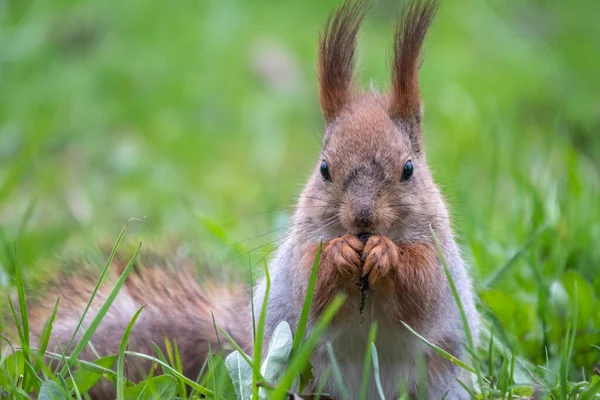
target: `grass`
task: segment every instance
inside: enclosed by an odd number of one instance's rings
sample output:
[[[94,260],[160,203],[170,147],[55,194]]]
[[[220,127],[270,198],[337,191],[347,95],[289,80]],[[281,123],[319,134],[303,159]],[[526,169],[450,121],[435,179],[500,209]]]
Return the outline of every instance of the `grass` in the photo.
[[[100,377],[99,371],[115,383],[124,377],[110,371],[117,358],[93,364],[80,359],[70,346],[42,360],[29,345],[27,296],[34,296],[56,268],[67,269],[56,259],[90,257],[99,242],[115,242],[115,229],[134,216],[147,222],[130,226],[127,241],[150,244],[168,239],[211,261],[205,271],[224,280],[246,271],[249,257],[252,270],[281,243],[295,197],[318,155],[321,130],[314,63],[317,32],[336,1],[185,1],[174,4],[156,1],[102,2],[0,0],[0,253],[0,285],[14,296],[15,315],[21,329],[19,343],[0,343],[0,386],[15,396],[77,386],[83,399],[87,382]],[[429,163],[449,203],[462,249],[475,277],[484,322],[482,342],[473,361],[459,360],[479,371],[478,396],[496,399],[538,393],[541,398],[595,398],[600,390],[600,379],[594,371],[600,360],[600,274],[600,150],[598,107],[600,76],[597,72],[598,1],[581,0],[575,4],[534,0],[520,2],[445,0],[427,43],[421,79],[425,105],[425,138]],[[358,84],[388,87],[388,58],[398,1],[379,0],[360,37]],[[179,376],[176,345],[171,356],[127,354],[132,357],[146,357],[169,372],[170,378],[149,377],[155,391],[181,394],[181,381],[197,393],[211,393],[203,384]],[[298,360],[272,395],[283,396],[306,366]],[[307,361],[309,344],[294,337],[292,354]],[[214,358],[204,371],[225,367]],[[95,260],[99,275],[107,259]],[[10,314],[8,301],[2,299],[3,314]]]

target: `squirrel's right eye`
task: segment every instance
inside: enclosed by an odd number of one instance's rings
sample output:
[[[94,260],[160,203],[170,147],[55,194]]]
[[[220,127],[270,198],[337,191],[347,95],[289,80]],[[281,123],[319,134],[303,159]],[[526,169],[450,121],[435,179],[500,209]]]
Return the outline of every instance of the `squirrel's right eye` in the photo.
[[[328,165],[326,161],[324,160],[323,160],[320,166],[320,172],[322,176],[325,181],[330,181],[331,179],[331,178]]]

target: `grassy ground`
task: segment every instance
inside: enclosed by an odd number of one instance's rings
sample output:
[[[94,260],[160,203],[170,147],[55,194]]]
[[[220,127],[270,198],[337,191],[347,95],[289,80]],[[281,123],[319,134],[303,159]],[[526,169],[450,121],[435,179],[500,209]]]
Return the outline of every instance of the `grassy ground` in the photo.
[[[6,246],[0,257],[0,284],[14,292],[17,271],[11,243],[16,242],[21,269],[27,284],[48,273],[46,265],[61,252],[84,252],[102,240],[114,241],[122,224],[132,216],[147,220],[130,229],[128,241],[160,242],[164,237],[172,238],[234,272],[247,263],[243,251],[251,250],[253,264],[273,249],[296,196],[318,153],[322,125],[316,94],[316,35],[335,1],[178,1],[131,0],[127,2],[0,0],[0,234]],[[600,77],[598,73],[599,3],[595,0],[581,0],[576,3],[533,0],[517,2],[445,0],[428,42],[421,77],[423,98],[426,104],[425,129],[428,158],[448,200],[464,252],[477,279],[481,308],[495,342],[492,347],[486,334],[481,355],[482,374],[490,380],[494,397],[510,392],[513,383],[545,391],[542,397],[576,398],[574,393],[600,381],[593,371],[600,359],[600,274],[596,273],[600,262]],[[363,86],[388,87],[388,59],[397,1],[380,0],[366,24],[360,41],[359,80]],[[8,371],[8,361],[2,356],[0,370]]]

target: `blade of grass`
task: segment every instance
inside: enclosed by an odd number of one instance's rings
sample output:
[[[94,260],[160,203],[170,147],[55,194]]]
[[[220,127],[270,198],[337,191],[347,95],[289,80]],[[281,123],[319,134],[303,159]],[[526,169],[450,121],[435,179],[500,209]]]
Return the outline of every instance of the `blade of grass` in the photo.
[[[258,383],[265,380],[261,378],[261,372],[260,370],[262,358],[262,351],[264,331],[269,296],[271,285],[270,275],[268,270],[268,266],[265,260],[264,264],[265,274],[265,292],[260,314],[254,342],[254,364],[252,368],[252,396],[253,400],[258,400],[259,396],[259,388]]]
[[[239,351],[241,355],[244,359],[251,367],[253,366],[253,362],[249,357],[241,348],[235,341],[221,326],[218,327],[221,331],[226,337],[230,343],[234,346],[235,350]]]
[[[24,359],[28,364],[30,361],[30,356],[29,352],[30,342],[30,335],[28,318],[27,307],[25,299],[24,285],[21,272],[20,264],[18,260],[17,247],[16,242],[14,242],[14,262],[16,283],[20,310],[23,336],[23,341],[22,346]],[[25,367],[23,379],[23,388],[25,391],[29,391],[30,375],[30,371]]]
[[[134,254],[120,276],[103,304],[90,324],[90,325],[84,332],[67,361],[67,365],[63,369],[63,373],[60,374],[64,376],[64,369],[72,366],[91,338],[100,324],[102,320],[108,311],[134,265],[140,250],[142,243],[140,242]],[[80,326],[82,321],[80,321],[78,325]]]
[[[294,355],[295,351],[300,345],[304,337],[308,320],[309,314],[312,304],[316,282],[317,273],[319,268],[322,249],[322,240],[318,247],[313,264],[307,288],[307,290],[303,306],[293,341],[292,348],[292,358]]]
[[[113,370],[105,368],[94,363],[82,360],[77,360],[74,366],[85,368],[85,369],[107,377],[112,381],[116,382],[117,374]],[[44,356],[57,360],[63,358],[63,356],[57,353],[46,351]]]
[[[374,343],[376,335],[377,329],[377,323],[373,322],[370,327],[369,334],[369,339],[367,345],[366,353],[364,362],[363,367],[362,379],[360,388],[359,397],[362,400],[366,400],[370,372],[372,347],[371,348],[371,343]]]
[[[119,351],[117,361],[117,400],[124,400],[125,396],[125,382],[124,375],[125,353],[128,344],[128,340],[132,329],[140,314],[146,305],[143,305],[134,315],[127,327],[125,331],[119,347]]]
[[[331,343],[327,343],[327,351],[330,363],[334,378],[338,387],[341,399],[348,400],[349,396],[340,370],[339,365],[335,356]]]
[[[309,359],[310,355],[333,318],[347,297],[343,294],[338,294],[323,312],[321,317],[312,330],[304,344],[297,349],[297,354],[291,361],[285,373],[282,377],[273,394],[273,399],[280,399],[285,398],[287,392],[292,385],[298,374],[302,371]]]
[[[438,354],[444,358],[450,361],[456,365],[473,373],[477,373],[475,369],[457,358],[440,347],[429,341],[414,330],[407,324],[402,321],[401,322],[405,327],[408,330],[425,344],[433,350]]]
[[[224,359],[224,357],[223,348],[221,343],[220,338],[215,319],[214,314],[211,310],[211,316],[213,324],[213,327],[216,337],[219,350],[219,354],[222,359]]]
[[[379,366],[378,355],[375,344],[371,342],[372,363],[373,361],[374,376],[378,393],[379,396],[381,400],[385,400],[385,397],[381,381],[380,374],[380,370]]]
[[[478,400],[478,399],[477,395],[473,392],[473,390],[469,388],[466,384],[459,379],[457,378],[455,378],[456,380],[460,385],[469,395],[472,400]]]
[[[459,310],[463,327],[467,341],[468,349],[473,361],[478,381],[483,399],[487,400],[488,396],[483,383],[484,381],[478,359],[477,358],[474,342],[471,331],[461,299],[446,261],[436,234],[431,225],[429,226],[441,261],[444,268],[444,271],[452,291],[453,296]]]
[[[484,287],[489,288],[493,287],[515,264],[516,266],[516,261],[522,256],[549,227],[548,225],[544,224],[535,231],[529,238],[526,243],[509,258],[505,263],[495,270],[484,280],[483,285]]]
[[[568,330],[567,336],[565,339],[565,350],[562,355],[561,360],[561,372],[560,376],[561,388],[561,393],[564,399],[568,398],[567,388],[569,375],[569,370],[572,358],[577,329],[578,307],[578,289],[576,281],[574,287],[574,292],[573,296],[571,329]]]
[[[5,336],[1,334],[0,333],[0,338],[4,339],[7,343],[9,347],[10,347],[13,355],[17,352],[16,351],[11,341]],[[18,361],[16,356],[13,356],[14,362],[14,369],[15,373],[14,380],[16,383],[18,376],[17,378],[18,370]],[[5,361],[4,354],[2,354],[2,359],[3,363]]]
[[[53,324],[56,316],[60,298],[59,296],[56,301],[53,311],[48,321],[45,326],[43,331],[40,337],[40,344],[39,351],[43,364],[43,356],[47,348],[53,327]],[[38,357],[34,365],[34,370],[37,371],[41,364]]]
[[[249,270],[250,290],[251,310],[252,322],[252,326],[253,340],[255,339],[256,335],[256,325],[254,307],[254,291],[253,293],[254,285],[252,279],[253,278],[252,273],[252,263],[251,254],[252,253],[248,252]]]
[[[323,394],[323,389],[329,378],[331,371],[330,367],[327,367],[320,377],[319,379],[319,383],[317,389],[315,397],[316,397],[315,400],[320,400],[320,399]]]
[[[90,298],[72,335],[66,347],[65,351],[68,353],[70,350],[74,340],[76,336],[79,331],[87,313],[111,265],[117,250],[126,232],[131,221],[138,221],[142,222],[144,221],[134,218],[130,218],[127,222],[122,229],[115,243],[112,248],[108,259],[101,273],[97,283],[91,294]],[[60,362],[56,369],[59,370]],[[62,372],[65,371],[64,367]]]
[[[154,357],[144,354],[131,351],[125,351],[124,355],[130,355],[136,357],[143,358],[155,362],[161,366],[161,368],[165,369],[174,375],[178,378],[182,380],[189,386],[201,394],[205,396],[212,397],[214,396],[214,392],[198,384],[192,380],[186,377],[177,371],[166,363]]]

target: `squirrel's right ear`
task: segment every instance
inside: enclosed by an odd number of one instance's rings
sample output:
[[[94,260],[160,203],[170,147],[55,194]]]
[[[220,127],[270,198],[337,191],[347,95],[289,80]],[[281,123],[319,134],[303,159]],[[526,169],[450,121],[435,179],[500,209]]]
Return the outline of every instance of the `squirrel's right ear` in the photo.
[[[421,63],[421,51],[425,37],[433,21],[438,8],[438,0],[411,0],[409,4],[405,7],[396,29],[394,44],[394,54],[392,62],[392,88],[390,110],[392,118],[400,121],[413,122],[420,126],[422,111],[422,107],[418,81],[418,74]],[[419,126],[413,126],[410,133],[410,138],[415,151],[420,151],[422,147],[422,139],[420,135]]]
[[[333,12],[328,18],[324,29],[321,35],[318,56],[318,71],[320,90],[320,101],[324,119],[329,122],[336,118],[349,100],[351,93],[352,76],[354,68],[357,33],[365,17],[369,7],[369,2],[361,0],[347,0],[344,4]]]

